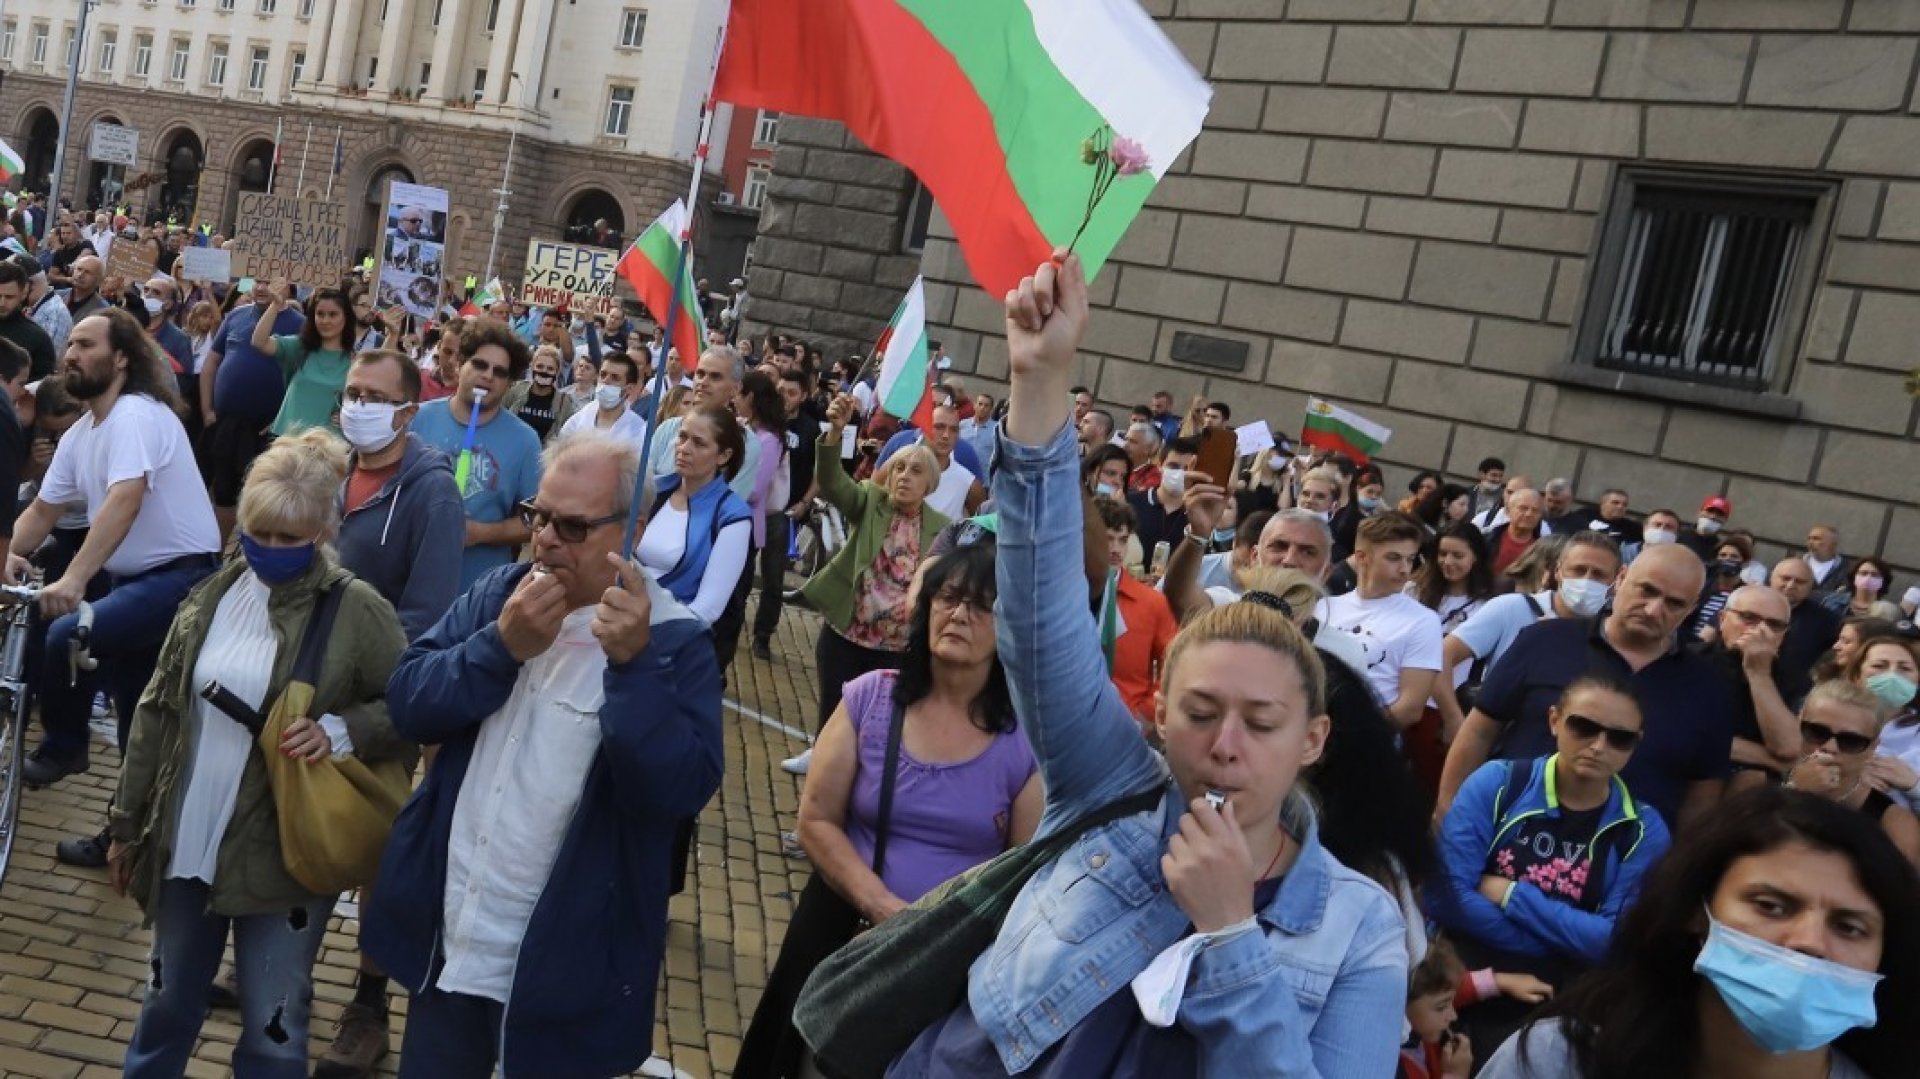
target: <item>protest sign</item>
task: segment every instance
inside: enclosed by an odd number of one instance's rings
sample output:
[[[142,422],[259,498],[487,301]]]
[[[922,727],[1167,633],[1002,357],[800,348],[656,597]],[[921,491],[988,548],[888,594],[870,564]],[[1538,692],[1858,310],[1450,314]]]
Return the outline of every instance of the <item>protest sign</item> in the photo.
[[[153,275],[158,260],[153,245],[120,236],[113,238],[104,272],[106,277],[120,277],[125,283],[137,286]]]
[[[175,276],[184,281],[225,282],[232,278],[232,256],[230,251],[219,248],[190,246],[182,250],[175,268]]]
[[[1271,429],[1265,421],[1258,421],[1235,428],[1234,432],[1236,439],[1236,454],[1241,457],[1247,457],[1273,447],[1275,443]]]
[[[246,275],[267,282],[283,277],[300,286],[331,286],[336,284],[349,263],[346,207],[339,203],[282,196],[259,192],[242,192],[239,196],[236,228],[231,249],[242,254]]]
[[[622,306],[614,291],[619,252],[599,247],[536,239],[530,242],[520,300],[530,305],[550,308],[564,305],[582,316],[620,313]]]
[[[443,189],[395,181],[390,186],[384,222],[377,305],[383,308],[398,304],[417,317],[438,318],[446,256],[445,243],[448,193]]]

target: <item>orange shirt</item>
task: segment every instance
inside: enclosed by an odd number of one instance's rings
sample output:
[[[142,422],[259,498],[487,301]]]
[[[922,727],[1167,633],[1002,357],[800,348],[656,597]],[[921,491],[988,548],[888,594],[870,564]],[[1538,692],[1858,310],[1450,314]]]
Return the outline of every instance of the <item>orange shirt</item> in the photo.
[[[1124,572],[1119,576],[1119,614],[1126,628],[1116,643],[1111,678],[1129,709],[1138,719],[1151,720],[1160,666],[1178,627],[1166,597],[1152,587]]]

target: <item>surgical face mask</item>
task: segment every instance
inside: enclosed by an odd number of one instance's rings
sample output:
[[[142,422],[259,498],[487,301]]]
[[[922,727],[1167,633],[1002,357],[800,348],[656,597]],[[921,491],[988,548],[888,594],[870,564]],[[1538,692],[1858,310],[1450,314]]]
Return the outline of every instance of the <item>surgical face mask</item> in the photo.
[[[270,586],[286,583],[307,571],[315,557],[315,544],[311,542],[293,547],[268,547],[260,544],[242,531],[240,538],[243,554],[250,568],[260,580]]]
[[[1094,494],[1099,497],[1112,498],[1117,497],[1118,493],[1114,485],[1102,482],[1095,483]]]
[[[165,302],[157,297],[143,297],[143,304],[147,313],[149,320],[156,318],[165,310]]]
[[[594,391],[595,400],[598,407],[605,410],[610,410],[618,407],[624,399],[624,387],[605,384],[600,384]]]
[[[1730,577],[1737,577],[1745,564],[1737,560],[1719,560],[1714,563],[1714,571],[1717,576]]]
[[[346,401],[341,404],[340,419],[342,433],[351,446],[359,453],[376,453],[388,447],[400,434],[393,423],[400,406],[391,402]]]
[[[1903,708],[1914,699],[1918,687],[1915,681],[1896,672],[1882,671],[1869,676],[1865,681],[1865,686],[1891,708]]]
[[[1749,1037],[1769,1053],[1804,1052],[1827,1046],[1850,1029],[1872,1027],[1877,1019],[1873,993],[1882,976],[1797,952],[1732,929],[1715,920],[1708,912],[1709,935],[1693,968],[1708,980]]]
[[[1743,584],[1754,585],[1766,585],[1768,576],[1765,566],[1759,563],[1746,563],[1739,572],[1739,577]]]
[[[1270,454],[1267,460],[1269,470],[1276,473],[1283,472],[1289,467],[1289,458],[1280,454]]]
[[[1232,543],[1235,537],[1236,531],[1234,528],[1218,528],[1214,530],[1213,537],[1214,542],[1219,543]]]
[[[1713,536],[1722,530],[1723,522],[1710,516],[1702,515],[1696,520],[1696,530],[1700,535]]]
[[[1604,606],[1609,594],[1609,586],[1601,581],[1585,579],[1565,579],[1558,586],[1558,598],[1575,617],[1590,617],[1599,613]]]
[[[1861,574],[1856,577],[1856,586],[1861,590],[1877,595],[1881,592],[1885,585],[1885,578],[1876,574]]]
[[[1676,543],[1679,535],[1674,531],[1667,529],[1654,529],[1650,528],[1645,530],[1643,537],[1645,546],[1652,546]]]
[[[1361,496],[1357,499],[1359,507],[1365,512],[1372,513],[1379,509],[1381,505],[1381,499],[1375,497],[1365,496]]]

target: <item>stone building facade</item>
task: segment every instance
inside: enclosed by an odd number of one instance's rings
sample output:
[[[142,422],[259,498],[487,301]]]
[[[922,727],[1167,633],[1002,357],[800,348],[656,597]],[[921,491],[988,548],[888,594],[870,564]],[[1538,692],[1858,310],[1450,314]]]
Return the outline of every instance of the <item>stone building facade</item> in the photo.
[[[1165,179],[1099,279],[1082,374],[1104,404],[1123,410],[1161,388],[1231,401],[1236,419],[1268,418],[1279,431],[1297,430],[1308,394],[1330,398],[1394,429],[1382,456],[1393,492],[1419,467],[1467,477],[1483,456],[1501,456],[1539,482],[1564,475],[1584,499],[1625,486],[1637,512],[1670,505],[1689,521],[1705,495],[1724,494],[1768,556],[1800,542],[1811,522],[1837,525],[1848,553],[1879,552],[1900,566],[1920,569],[1920,354],[1920,5],[1904,0],[1288,0],[1149,0],[1147,5],[1216,91],[1205,131]],[[821,155],[781,152],[757,255],[782,273],[756,292],[756,317],[801,330],[870,337],[891,304],[845,303],[849,287],[893,284],[827,266],[860,267],[849,246],[892,265],[911,182],[885,161],[857,160],[811,131]],[[931,314],[959,366],[992,385],[1007,372],[999,303],[972,283],[937,215],[920,259]],[[840,187],[896,194],[892,234],[821,230]]]

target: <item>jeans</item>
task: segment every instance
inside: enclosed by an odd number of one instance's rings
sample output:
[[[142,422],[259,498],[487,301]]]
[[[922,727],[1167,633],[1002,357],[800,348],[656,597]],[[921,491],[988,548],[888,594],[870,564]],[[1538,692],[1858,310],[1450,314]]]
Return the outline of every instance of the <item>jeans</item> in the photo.
[[[728,670],[737,651],[740,635],[746,623],[746,604],[753,576],[755,553],[750,552],[728,601],[720,616],[712,625],[712,636],[718,664],[723,675]]]
[[[753,637],[756,642],[769,641],[777,629],[783,605],[786,575],[789,564],[789,544],[793,521],[784,513],[770,513],[766,521],[765,542],[758,560],[760,596],[753,624]]]
[[[88,528],[64,529],[56,527],[50,533],[49,540],[35,555],[33,561],[43,572],[46,580],[56,581],[63,576],[86,539]],[[28,678],[28,702],[30,715],[37,695],[34,685],[40,681],[39,673],[44,666],[48,622],[36,616],[32,621],[23,660],[23,674]],[[106,573],[97,573],[89,582],[84,596],[90,603],[96,602],[107,593],[110,583]]]
[[[466,994],[448,993],[431,986],[410,996],[398,1074],[403,1079],[489,1079],[494,1073],[501,1038],[504,1009],[502,1002]]]
[[[90,652],[99,662],[99,670],[71,675],[67,647],[79,623],[78,612],[57,618],[49,626],[37,690],[45,738],[39,752],[59,760],[73,759],[86,753],[90,709],[98,681],[104,680],[116,706],[121,746],[126,744],[129,725],[139,698],[153,674],[161,645],[175,613],[191,588],[217,568],[216,555],[170,563],[146,574],[114,579],[112,590],[92,604],[94,616]]]
[[[206,1016],[208,994],[219,968],[230,925],[233,933],[242,1018],[240,1037],[232,1055],[232,1073],[241,1079],[266,1076],[305,1079],[308,1073],[308,1043],[313,967],[335,899],[326,896],[283,912],[229,918],[208,912],[211,886],[197,880],[169,879],[162,883],[154,919],[149,985],[122,1068],[126,1078],[182,1076]]]

